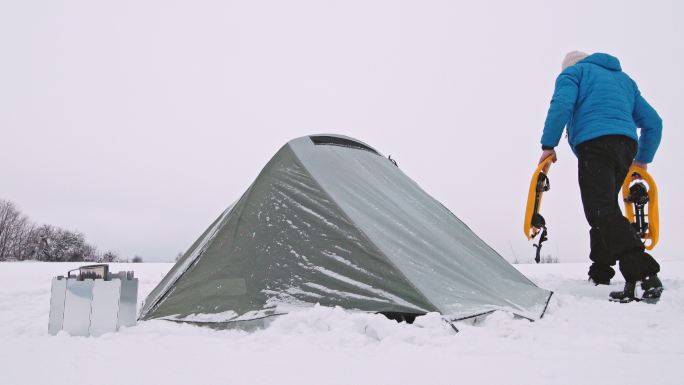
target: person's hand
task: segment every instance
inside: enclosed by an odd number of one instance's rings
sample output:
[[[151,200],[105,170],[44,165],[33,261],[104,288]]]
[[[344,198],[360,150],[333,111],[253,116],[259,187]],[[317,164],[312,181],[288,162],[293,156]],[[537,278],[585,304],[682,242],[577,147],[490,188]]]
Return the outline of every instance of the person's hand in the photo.
[[[551,150],[543,150],[543,151],[538,164],[540,164],[549,157],[553,157],[551,162],[556,163],[557,159],[556,153],[554,149],[549,149]],[[547,174],[549,165],[548,165],[544,168],[543,172]]]
[[[632,166],[643,169],[645,171],[647,171],[647,163],[637,162],[639,161],[633,161]],[[635,180],[642,179],[641,175],[635,172],[635,173],[632,174],[632,178],[630,178],[634,181]]]
[[[637,162],[639,161],[633,161],[632,165],[643,169],[643,170],[647,171],[647,163]]]

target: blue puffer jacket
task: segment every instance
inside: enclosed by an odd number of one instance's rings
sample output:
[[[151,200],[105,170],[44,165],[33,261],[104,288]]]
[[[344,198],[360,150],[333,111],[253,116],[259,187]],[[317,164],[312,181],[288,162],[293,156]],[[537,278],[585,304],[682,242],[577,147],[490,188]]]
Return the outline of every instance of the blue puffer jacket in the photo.
[[[545,123],[541,144],[546,147],[556,147],[567,124],[569,142],[574,151],[578,144],[605,135],[625,135],[638,141],[638,150],[635,160],[648,164],[652,161],[661,139],[662,121],[658,114],[641,95],[635,82],[627,75],[623,73],[618,59],[605,53],[596,53],[567,68],[557,77],[554,93]],[[637,127],[641,128],[641,136],[637,136]]]

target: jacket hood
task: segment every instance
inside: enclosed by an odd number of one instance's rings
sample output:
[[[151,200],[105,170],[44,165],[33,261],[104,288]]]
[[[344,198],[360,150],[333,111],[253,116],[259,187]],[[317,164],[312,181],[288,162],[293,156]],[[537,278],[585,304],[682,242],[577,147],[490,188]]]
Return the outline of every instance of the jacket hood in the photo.
[[[597,65],[613,71],[621,71],[622,69],[619,60],[615,57],[611,55],[604,53],[595,53],[580,61],[577,63],[589,63]]]

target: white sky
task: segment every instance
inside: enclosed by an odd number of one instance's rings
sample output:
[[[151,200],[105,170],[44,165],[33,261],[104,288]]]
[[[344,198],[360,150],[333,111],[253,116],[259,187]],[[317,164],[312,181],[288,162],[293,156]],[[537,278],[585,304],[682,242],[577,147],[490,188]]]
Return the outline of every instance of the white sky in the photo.
[[[81,231],[101,249],[115,249],[128,258],[138,253],[148,261],[169,260],[188,247],[223,209],[240,196],[275,152],[291,138],[314,133],[339,133],[355,137],[396,158],[401,168],[508,259],[531,260],[534,250],[521,231],[528,184],[540,153],[539,137],[561,60],[568,50],[614,53],[664,119],[664,140],[650,171],[660,186],[661,242],[654,252],[659,257],[680,258],[677,236],[684,227],[681,171],[684,86],[683,10],[681,1],[495,1],[242,1],[0,1],[0,198],[12,200],[35,221]],[[543,249],[567,261],[587,261],[589,241],[576,182],[576,160],[564,139],[558,149],[560,160],[550,172],[552,190],[546,195],[542,211],[550,226],[550,240]]]

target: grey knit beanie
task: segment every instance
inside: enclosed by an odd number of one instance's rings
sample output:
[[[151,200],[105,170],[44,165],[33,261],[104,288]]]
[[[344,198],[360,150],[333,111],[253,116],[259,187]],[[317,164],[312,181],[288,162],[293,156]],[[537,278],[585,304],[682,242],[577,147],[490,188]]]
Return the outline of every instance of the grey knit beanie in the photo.
[[[562,70],[564,70],[580,61],[588,56],[588,54],[580,51],[570,51],[565,57],[562,62]]]

